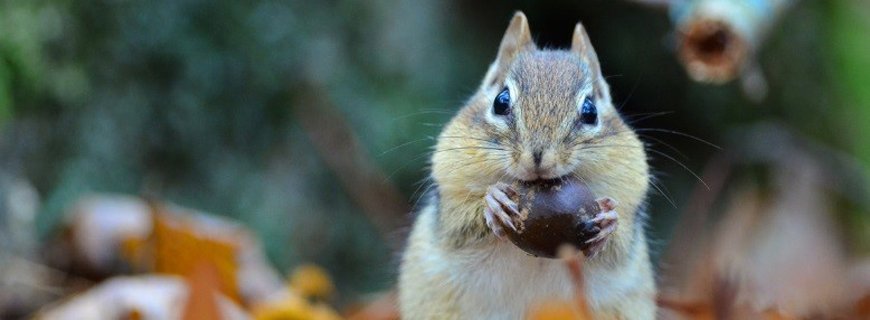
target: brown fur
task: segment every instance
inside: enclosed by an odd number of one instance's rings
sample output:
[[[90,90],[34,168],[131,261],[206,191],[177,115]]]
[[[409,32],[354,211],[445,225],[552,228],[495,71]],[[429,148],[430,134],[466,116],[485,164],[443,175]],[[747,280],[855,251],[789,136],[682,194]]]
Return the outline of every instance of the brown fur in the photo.
[[[582,26],[577,23],[571,50],[540,50],[535,47],[524,14],[516,13],[500,46],[497,59],[491,66],[478,91],[446,126],[439,138],[432,160],[432,176],[440,194],[439,200],[425,208],[415,224],[403,262],[400,280],[400,303],[404,317],[410,319],[463,318],[455,305],[463,294],[444,282],[452,273],[434,272],[426,261],[435,253],[450,255],[469,248],[479,248],[485,253],[497,240],[484,222],[482,199],[488,187],[500,181],[523,179],[529,174],[533,150],[544,150],[542,166],[550,169],[539,178],[553,178],[569,175],[577,176],[598,196],[606,196],[618,200],[619,226],[600,253],[589,260],[589,269],[626,267],[627,272],[640,273],[644,283],[637,292],[626,295],[627,302],[618,306],[591,304],[599,316],[625,319],[644,318],[656,309],[652,301],[655,290],[639,213],[645,199],[649,183],[649,173],[643,145],[631,128],[625,124],[612,104],[607,85],[602,77],[597,57]],[[600,126],[578,128],[579,106],[587,94],[596,97]],[[507,86],[511,88],[512,113],[507,120],[491,116],[492,102],[496,94]],[[510,303],[511,296],[492,297]],[[591,293],[607,288],[595,288]]]

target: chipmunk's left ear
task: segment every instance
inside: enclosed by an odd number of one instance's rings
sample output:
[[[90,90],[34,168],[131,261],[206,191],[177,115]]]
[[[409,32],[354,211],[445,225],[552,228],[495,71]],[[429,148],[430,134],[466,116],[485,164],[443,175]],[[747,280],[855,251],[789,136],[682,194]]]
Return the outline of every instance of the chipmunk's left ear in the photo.
[[[591,43],[591,41],[582,23],[578,22],[575,27],[572,39],[571,51],[579,57],[582,61],[588,65],[592,74],[590,76],[598,82],[596,86],[596,95],[600,98],[604,97],[609,99],[609,89],[601,74],[602,74],[598,57]]]

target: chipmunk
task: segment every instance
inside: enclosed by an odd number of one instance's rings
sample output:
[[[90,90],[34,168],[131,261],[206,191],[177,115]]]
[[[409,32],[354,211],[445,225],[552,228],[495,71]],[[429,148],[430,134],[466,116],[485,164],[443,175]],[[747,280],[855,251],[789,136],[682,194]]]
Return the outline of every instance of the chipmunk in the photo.
[[[616,214],[599,213],[600,234],[584,267],[587,302],[596,319],[653,319],[656,313],[655,286],[644,233],[645,205],[650,177],[644,146],[635,133],[622,119],[611,100],[609,88],[601,72],[598,58],[582,25],[576,24],[570,50],[538,49],[532,39],[526,16],[518,11],[513,17],[500,45],[497,57],[488,70],[479,89],[440,133],[432,159],[433,190],[428,203],[418,212],[401,264],[399,282],[399,308],[404,319],[522,319],[531,308],[552,299],[571,299],[574,295],[568,272],[560,260],[532,257],[503,239],[505,228],[510,227],[516,204],[506,195],[511,192],[509,182],[577,176],[597,195],[604,195],[619,203]]]

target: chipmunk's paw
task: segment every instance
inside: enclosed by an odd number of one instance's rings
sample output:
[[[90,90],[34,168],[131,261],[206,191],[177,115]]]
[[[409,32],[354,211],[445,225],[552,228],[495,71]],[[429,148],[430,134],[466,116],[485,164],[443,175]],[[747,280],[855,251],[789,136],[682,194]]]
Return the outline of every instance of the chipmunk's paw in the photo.
[[[517,227],[514,223],[514,218],[519,217],[519,209],[517,203],[510,198],[518,196],[516,191],[505,183],[500,182],[488,188],[484,200],[485,202],[484,215],[487,226],[494,232],[497,237],[504,239],[506,235],[504,228],[510,228],[516,231]]]
[[[595,237],[586,241],[589,246],[583,253],[587,256],[593,256],[601,251],[610,235],[615,231],[618,225],[618,217],[617,213],[614,209],[617,203],[613,198],[601,198],[596,200],[598,203],[601,211],[594,216],[589,222],[592,223],[599,229]]]

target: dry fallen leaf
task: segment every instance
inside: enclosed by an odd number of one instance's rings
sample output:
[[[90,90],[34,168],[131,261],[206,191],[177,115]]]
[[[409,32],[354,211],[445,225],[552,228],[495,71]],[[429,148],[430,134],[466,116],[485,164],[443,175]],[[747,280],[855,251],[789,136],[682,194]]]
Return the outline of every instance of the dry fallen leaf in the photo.
[[[280,274],[269,264],[261,245],[254,235],[240,223],[214,215],[166,203],[149,202],[137,197],[99,194],[85,196],[68,213],[71,250],[74,265],[69,268],[91,271],[100,277],[110,276],[121,272],[156,272],[180,275],[187,275],[195,265],[203,260],[209,261],[218,268],[221,280],[221,290],[235,300],[250,304],[266,297],[284,288]]]
[[[160,206],[155,204],[153,240],[154,244],[154,272],[161,273],[183,275],[194,274],[195,268],[200,268],[201,264],[206,263],[211,264],[216,270],[219,276],[219,291],[239,302],[239,296],[236,276],[238,268],[236,260],[239,240],[229,235],[217,235],[205,233],[194,218],[188,216],[182,217],[172,216]]]
[[[35,318],[48,320],[111,319],[137,314],[144,319],[178,319],[181,314],[187,290],[186,284],[182,278],[174,276],[145,275],[132,277],[116,277],[105,281],[91,289],[68,297],[62,301],[44,308]]]

